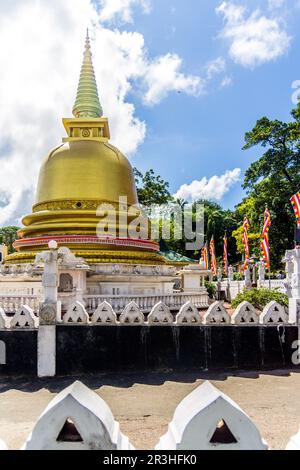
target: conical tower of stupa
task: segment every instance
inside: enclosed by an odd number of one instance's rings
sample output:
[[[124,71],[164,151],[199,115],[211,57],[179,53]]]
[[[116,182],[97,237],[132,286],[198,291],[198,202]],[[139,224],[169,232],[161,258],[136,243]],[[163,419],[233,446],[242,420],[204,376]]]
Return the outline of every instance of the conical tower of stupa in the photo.
[[[103,115],[103,111],[100,103],[92,59],[89,35],[87,34],[83,60],[76,99],[73,109],[73,118],[62,119],[67,134],[62,143],[52,150],[41,164],[34,207],[31,214],[23,217],[23,227],[18,231],[19,238],[15,243],[16,252],[6,258],[6,263],[29,263],[34,261],[37,252],[47,249],[49,240],[56,240],[59,246],[66,246],[76,255],[82,257],[89,263],[115,262],[141,264],[164,264],[166,259],[158,255],[159,245],[148,238],[149,222],[140,215],[133,171],[128,159],[115,147],[109,143],[110,135],[108,121]],[[134,236],[129,228],[138,216],[140,217],[139,233]]]

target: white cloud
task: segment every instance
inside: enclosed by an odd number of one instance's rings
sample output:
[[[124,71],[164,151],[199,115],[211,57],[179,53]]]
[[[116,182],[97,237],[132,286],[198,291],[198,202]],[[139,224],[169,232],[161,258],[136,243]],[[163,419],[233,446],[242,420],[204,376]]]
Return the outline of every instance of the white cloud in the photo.
[[[157,103],[171,91],[178,89],[187,93],[197,95],[201,88],[201,78],[181,73],[182,59],[174,54],[150,58],[144,43],[144,37],[139,33],[107,29],[99,21],[102,14],[90,0],[77,0],[75,9],[73,0],[39,0],[13,0],[9,2],[0,2],[0,44],[6,46],[0,48],[0,101],[1,105],[0,122],[1,133],[0,156],[1,169],[0,212],[0,224],[21,216],[30,209],[30,197],[36,184],[39,167],[43,158],[65,135],[60,118],[70,116],[75,96],[81,63],[86,26],[90,25],[95,68],[100,96],[105,114],[109,119],[113,143],[126,153],[132,154],[143,141],[146,133],[146,124],[137,117],[134,105],[126,100],[130,91],[143,93],[145,102],[149,104]],[[127,1],[115,3],[114,13],[106,13],[108,19],[120,13],[124,21],[130,21],[132,7],[139,2]],[[167,76],[160,76],[164,71]],[[138,3],[147,6],[145,2]]]
[[[169,92],[172,91],[184,92],[190,95],[197,96],[204,92],[205,80],[197,76],[187,75],[180,72],[182,64],[182,59],[176,54],[171,54],[169,53],[164,56],[158,58],[153,62],[148,64],[144,76],[144,82],[148,90],[147,91],[144,97],[144,102],[150,105],[156,104],[166,97]]]
[[[100,0],[101,11],[100,12],[100,21],[106,21],[111,22],[119,19],[123,22],[129,23],[133,23],[133,11],[134,7],[139,6],[141,7],[144,13],[149,13],[151,9],[151,5],[150,0]]]
[[[221,88],[225,88],[230,86],[231,84],[232,86],[233,81],[231,77],[227,76],[225,76],[221,82]]]
[[[270,10],[271,10],[283,7],[286,1],[287,0],[268,0],[268,6]]]
[[[269,18],[264,15],[257,9],[248,15],[245,7],[235,3],[223,1],[215,11],[222,15],[224,20],[225,25],[220,35],[229,41],[230,46],[229,53],[232,59],[237,63],[247,67],[254,67],[276,59],[283,55],[287,50],[291,42],[291,38],[285,29],[280,18]]]
[[[219,57],[209,62],[206,67],[206,75],[209,80],[213,78],[214,76],[219,74],[225,71],[226,69],[226,63],[223,57]]]
[[[223,197],[237,181],[239,181],[241,173],[241,169],[237,168],[230,171],[226,171],[224,175],[219,176],[215,175],[208,179],[204,177],[200,180],[195,180],[190,184],[185,184],[181,186],[174,196],[176,198],[185,200],[191,202],[201,199],[205,199],[209,200],[212,199],[220,201]]]

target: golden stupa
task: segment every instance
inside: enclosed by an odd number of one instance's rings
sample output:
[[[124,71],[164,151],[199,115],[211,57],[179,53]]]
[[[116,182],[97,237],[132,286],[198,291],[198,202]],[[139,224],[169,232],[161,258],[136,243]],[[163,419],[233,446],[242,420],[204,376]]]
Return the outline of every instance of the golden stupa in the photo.
[[[31,214],[24,217],[22,221],[24,226],[18,233],[19,238],[14,245],[17,252],[6,257],[6,263],[28,263],[34,261],[37,252],[46,249],[50,240],[56,240],[59,246],[67,246],[78,256],[83,257],[88,263],[114,262],[152,264],[164,264],[166,260],[158,255],[159,245],[148,238],[149,228],[148,220],[142,217],[140,212],[132,167],[126,157],[116,148],[109,143],[110,137],[108,119],[103,117],[103,112],[100,104],[92,59],[89,36],[87,36],[76,101],[73,110],[74,118],[62,119],[68,136],[63,139],[63,143],[50,152],[42,164],[39,176],[35,203]],[[138,215],[141,220],[139,237],[133,237],[128,234],[128,226]],[[110,220],[109,228],[103,237],[96,230],[105,214],[105,221]],[[120,206],[120,196],[123,202]]]

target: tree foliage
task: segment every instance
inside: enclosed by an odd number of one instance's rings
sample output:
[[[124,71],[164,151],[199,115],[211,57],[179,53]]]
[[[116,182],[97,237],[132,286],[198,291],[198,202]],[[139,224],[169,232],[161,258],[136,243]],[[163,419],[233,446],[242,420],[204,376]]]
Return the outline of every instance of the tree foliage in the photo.
[[[247,301],[253,305],[256,309],[262,310],[270,301],[275,301],[284,306],[288,306],[288,296],[275,290],[271,290],[264,288],[256,289],[258,288],[251,288],[253,289],[245,290],[236,296],[236,297],[232,302],[232,307],[235,308],[244,301]]]
[[[269,208],[272,220],[272,226],[269,233],[271,262],[273,268],[279,268],[285,250],[293,246],[295,219],[289,198],[300,189],[300,107],[291,111],[293,120],[287,123],[277,120],[271,120],[266,117],[259,119],[253,129],[246,133],[244,150],[258,145],[264,152],[246,171],[243,186],[249,194],[236,209],[237,218],[241,225],[243,216],[247,215],[251,224],[249,232],[253,234],[252,239],[257,238],[258,243],[263,223],[263,217],[265,206]],[[240,248],[239,241],[240,233],[235,233]],[[254,246],[256,252],[258,247]]]
[[[169,191],[169,183],[163,180],[160,175],[155,175],[153,169],[148,170],[145,174],[134,168],[134,174],[137,187],[137,191],[139,203],[146,206],[150,206],[154,204],[161,205],[166,204],[172,200],[172,197]]]
[[[7,245],[9,253],[13,253],[15,251],[13,247],[13,242],[18,238],[17,236],[17,232],[19,229],[19,227],[13,226],[6,226],[8,227],[4,227],[0,228],[0,243],[3,244]]]

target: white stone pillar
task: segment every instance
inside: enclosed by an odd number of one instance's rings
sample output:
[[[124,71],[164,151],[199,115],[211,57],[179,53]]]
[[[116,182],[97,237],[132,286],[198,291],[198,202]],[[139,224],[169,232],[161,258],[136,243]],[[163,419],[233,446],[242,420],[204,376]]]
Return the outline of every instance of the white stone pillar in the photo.
[[[246,288],[250,288],[252,284],[251,279],[251,275],[250,268],[249,268],[244,272],[245,282],[245,286]]]
[[[292,296],[289,300],[289,323],[300,323],[300,247],[290,251],[293,264],[293,273],[291,279],[291,296]]]
[[[234,279],[234,270],[232,266],[230,265],[228,268],[228,276],[229,282],[232,282]]]
[[[42,278],[42,283],[44,290],[44,302],[40,305],[39,314],[40,324],[39,322],[38,339],[38,368],[37,372],[39,377],[50,377],[55,376],[56,372],[56,320],[60,315],[59,308],[59,304],[57,300],[58,276],[58,260],[57,243],[54,241],[50,241],[49,244],[50,251],[43,252],[37,255],[37,261],[40,261],[44,262],[44,272]]]
[[[258,286],[263,288],[265,280],[265,275],[266,271],[265,264],[263,261],[260,261],[257,266],[258,266],[258,275],[259,273]]]
[[[38,377],[52,377],[56,375],[56,325],[40,325],[38,332]]]
[[[292,298],[292,287],[291,285],[292,281],[292,277],[294,270],[294,265],[292,255],[292,250],[287,250],[285,254],[285,256],[282,261],[285,262],[285,268],[286,278],[284,282],[284,286],[286,290],[286,294],[287,294],[289,298]]]

